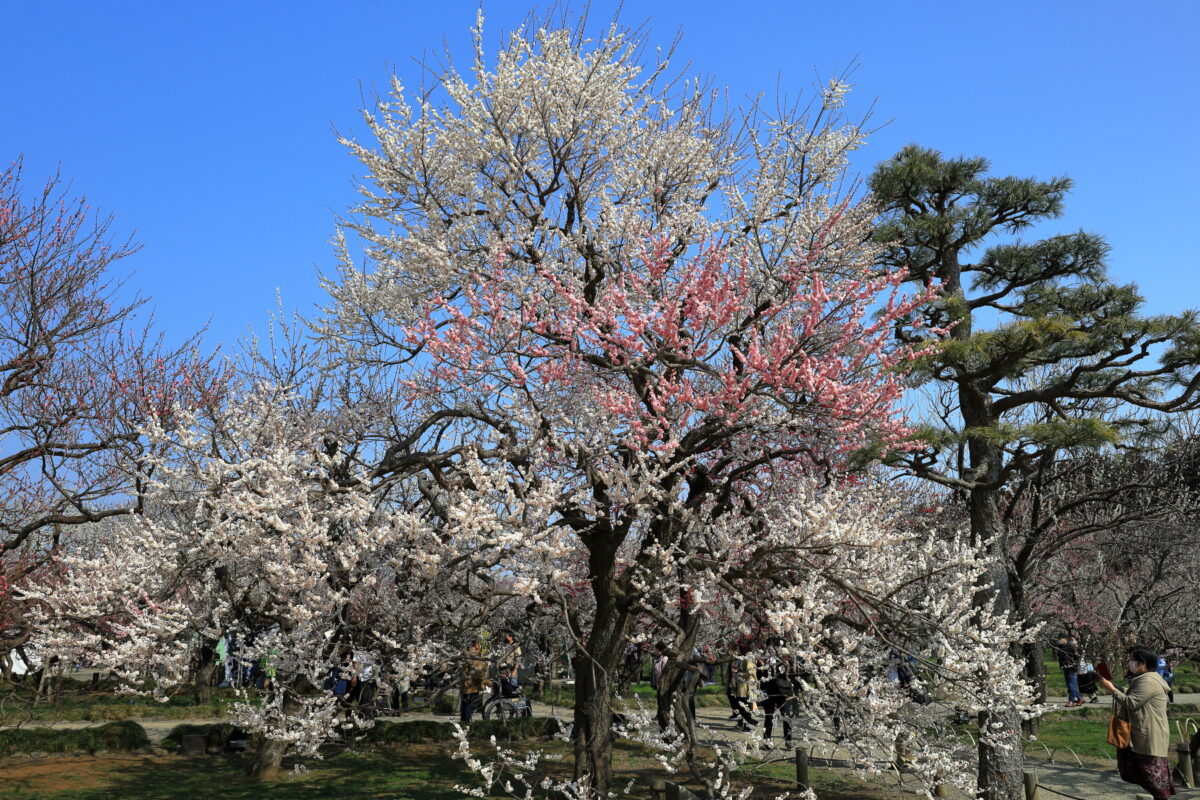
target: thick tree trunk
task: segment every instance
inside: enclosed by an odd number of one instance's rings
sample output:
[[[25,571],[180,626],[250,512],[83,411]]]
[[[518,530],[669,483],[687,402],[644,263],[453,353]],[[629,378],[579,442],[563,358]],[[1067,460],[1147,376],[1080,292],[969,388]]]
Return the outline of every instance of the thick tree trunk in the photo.
[[[208,642],[199,647],[198,659],[193,678],[193,693],[195,701],[198,705],[208,705],[212,699],[212,680],[216,665],[216,651]]]
[[[981,800],[1024,800],[1023,767],[1023,758],[1020,715],[1013,711],[999,710],[980,714],[978,720],[980,727],[978,777],[977,783]]]
[[[694,647],[698,624],[698,618],[693,615],[684,606],[680,618],[680,627],[684,635],[672,643],[676,656],[669,659],[661,677],[656,699],[656,721],[663,732],[675,727],[687,730],[689,726],[683,725],[680,699],[684,705],[689,698],[682,697],[684,680],[687,674],[691,654]]]
[[[1025,669],[1025,678],[1034,688],[1036,701],[1040,704],[1046,701],[1046,666],[1043,652],[1039,643],[1035,641],[1023,644],[1023,653]],[[1023,722],[1022,731],[1025,736],[1036,736],[1040,731],[1040,718],[1034,718]]]
[[[279,777],[281,770],[281,765],[287,749],[287,742],[267,738],[256,734],[255,739],[256,747],[254,756],[247,768],[247,775],[258,780],[271,780]]]
[[[268,738],[260,734],[256,734],[253,739],[255,753],[246,770],[246,774],[252,778],[259,780],[271,780],[276,778],[280,775],[283,759],[286,754],[288,742]],[[300,708],[299,703],[293,699],[290,693],[285,693],[282,710],[285,716],[295,714]]]
[[[614,680],[623,652],[628,616],[606,601],[606,607],[597,607],[596,618],[589,638],[574,660],[575,673],[574,746],[576,779],[585,777],[597,797],[606,797],[612,781],[613,705]]]
[[[1046,698],[1046,669],[1043,650],[1039,642],[1032,641],[1022,644],[1020,653],[1024,666],[1024,678],[1034,689],[1036,703],[1043,704]],[[1030,614],[1026,584],[1026,579],[1019,565],[1009,573],[1010,583],[1010,592],[1013,604],[1014,612],[1020,620],[1028,622]],[[1040,731],[1040,717],[1022,721],[1022,732],[1024,737],[1036,736]]]
[[[980,735],[978,749],[978,785],[981,800],[1024,800],[1022,730],[1020,715],[1014,711],[996,708],[979,715]],[[1013,610],[1008,568],[1008,546],[996,490],[981,488],[970,492],[971,531],[974,542],[985,547],[991,562],[975,598],[975,606],[982,609],[990,604],[997,614]],[[990,445],[976,440],[971,442],[971,462],[978,468],[976,479],[985,484],[993,482],[1000,473],[1001,453]],[[1019,657],[1019,650],[1012,655]]]

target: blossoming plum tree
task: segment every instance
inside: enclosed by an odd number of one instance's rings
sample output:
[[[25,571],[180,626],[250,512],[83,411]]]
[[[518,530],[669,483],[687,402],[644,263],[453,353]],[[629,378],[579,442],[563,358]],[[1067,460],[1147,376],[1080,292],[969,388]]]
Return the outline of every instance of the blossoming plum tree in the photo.
[[[654,613],[667,625],[662,598],[707,602],[720,586],[766,586],[779,573],[772,626],[808,651],[814,645],[798,631],[825,618],[821,612],[790,623],[786,610],[820,605],[804,576],[826,574],[812,565],[792,503],[816,477],[843,469],[852,454],[901,448],[907,432],[897,409],[900,370],[913,352],[893,345],[889,328],[931,297],[898,295],[905,274],[875,275],[871,208],[842,193],[846,155],[862,140],[861,130],[838,117],[845,86],[835,80],[809,109],[786,108],[770,118],[758,107],[737,118],[718,115],[701,86],[667,81],[665,60],[643,75],[640,38],[614,27],[593,43],[567,30],[518,31],[489,66],[479,27],[470,78],[448,71],[417,106],[408,105],[400,85],[366,117],[376,145],[346,141],[370,172],[358,213],[347,225],[366,244],[371,270],[360,270],[343,239],[341,272],[327,284],[334,301],[322,331],[351,364],[397,366],[420,423],[386,448],[379,474],[421,467],[443,493],[507,489],[548,526],[518,530],[504,545],[511,556],[515,590],[560,604],[576,648],[575,779],[598,797],[610,790],[614,681],[633,619]],[[817,551],[872,549],[834,536]],[[865,596],[848,589],[843,602],[863,608]],[[837,635],[820,628],[828,660]],[[868,613],[856,623],[870,632],[881,622]],[[586,586],[584,597],[559,591],[563,585]],[[875,552],[890,551],[880,530]]]
[[[46,647],[107,649],[133,680],[180,681],[192,636],[211,637],[234,623],[259,630],[249,654],[277,659],[278,686],[237,713],[264,737],[259,768],[268,772],[289,745],[308,753],[335,728],[336,708],[319,683],[343,659],[341,640],[399,672],[452,651],[456,630],[506,617],[518,603],[554,610],[573,646],[575,775],[558,789],[583,799],[611,796],[613,737],[634,736],[706,782],[711,796],[730,796],[738,748],[722,748],[714,771],[696,761],[693,724],[681,713],[614,715],[616,677],[628,636],[641,619],[670,632],[676,653],[696,640],[693,619],[720,605],[741,626],[775,636],[807,681],[802,711],[817,738],[837,723],[864,736],[863,762],[900,739],[929,782],[962,775],[940,721],[886,677],[898,655],[917,659],[930,686],[953,685],[967,707],[1023,710],[1030,698],[1006,649],[1018,631],[971,600],[986,564],[955,534],[915,527],[904,501],[871,481],[848,481],[851,466],[910,445],[898,402],[904,368],[918,354],[893,340],[892,326],[930,303],[935,286],[903,296],[904,272],[877,275],[872,209],[846,192],[845,160],[863,134],[838,116],[846,86],[834,80],[810,107],[720,115],[702,86],[669,81],[665,60],[643,74],[642,38],[614,27],[593,43],[565,29],[517,32],[489,65],[480,28],[470,77],[450,71],[411,109],[400,88],[367,117],[375,145],[346,141],[370,172],[350,231],[365,244],[370,270],[359,269],[344,236],[328,314],[314,325],[323,339],[309,368],[263,368],[223,405],[168,413],[147,432],[163,448],[155,463],[155,507],[176,509],[132,524],[102,552],[69,561],[66,580],[27,590],[52,623]],[[491,789],[540,790],[503,770],[530,771],[503,752],[486,764],[463,751]]]
[[[173,350],[153,335],[149,324],[137,327],[138,299],[123,304],[111,266],[137,249],[110,237],[111,218],[95,216],[84,198],[71,197],[57,177],[32,190],[23,180],[23,164],[19,161],[0,171],[0,510],[0,614],[5,632],[0,637],[0,658],[30,634],[24,608],[11,591],[53,558],[75,527],[140,509],[139,469],[147,444],[139,429],[146,419],[178,403],[191,404],[213,393],[222,380],[192,338]]]

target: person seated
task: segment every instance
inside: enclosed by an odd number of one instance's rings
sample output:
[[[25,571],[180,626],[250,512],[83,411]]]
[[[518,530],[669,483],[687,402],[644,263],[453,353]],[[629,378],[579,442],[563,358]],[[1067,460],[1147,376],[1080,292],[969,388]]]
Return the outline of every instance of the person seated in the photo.
[[[499,670],[499,676],[498,681],[501,698],[512,698],[521,696],[521,691],[515,668],[511,665],[502,665]]]

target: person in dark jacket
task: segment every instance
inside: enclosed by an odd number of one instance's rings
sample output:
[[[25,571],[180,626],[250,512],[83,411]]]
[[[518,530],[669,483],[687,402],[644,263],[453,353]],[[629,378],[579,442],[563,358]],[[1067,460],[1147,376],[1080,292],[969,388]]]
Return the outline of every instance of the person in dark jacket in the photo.
[[[785,748],[793,747],[791,721],[784,707],[796,696],[794,670],[790,658],[783,656],[770,656],[759,670],[760,688],[766,696],[763,702],[764,722],[764,744],[768,747],[773,746],[772,740],[774,717],[778,714],[782,722]]]
[[[1079,653],[1077,647],[1072,644],[1069,636],[1063,633],[1054,649],[1062,670],[1068,693],[1067,707],[1072,707],[1084,704],[1079,690],[1078,681]]]

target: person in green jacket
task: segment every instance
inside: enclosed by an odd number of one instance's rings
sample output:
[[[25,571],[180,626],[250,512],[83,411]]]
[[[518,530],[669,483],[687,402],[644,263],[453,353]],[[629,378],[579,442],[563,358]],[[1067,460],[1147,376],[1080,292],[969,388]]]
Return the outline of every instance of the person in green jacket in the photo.
[[[1124,781],[1138,785],[1150,793],[1155,800],[1164,800],[1173,796],[1175,792],[1169,760],[1170,732],[1167,713],[1169,688],[1165,681],[1156,671],[1158,657],[1154,651],[1142,645],[1135,645],[1129,649],[1128,670],[1132,677],[1128,690],[1124,692],[1103,676],[1098,679],[1099,686],[1113,694],[1115,716],[1129,722],[1131,731],[1130,747],[1117,749],[1118,772]]]

